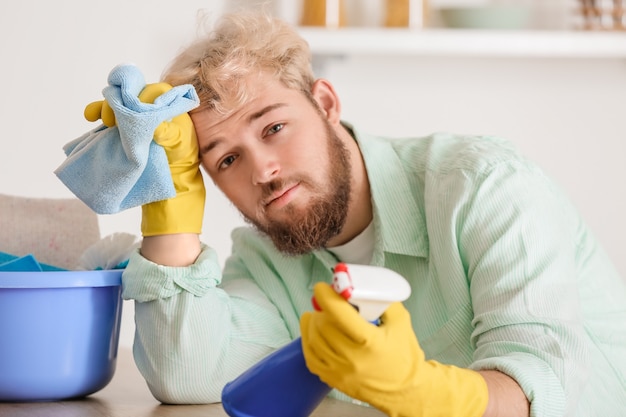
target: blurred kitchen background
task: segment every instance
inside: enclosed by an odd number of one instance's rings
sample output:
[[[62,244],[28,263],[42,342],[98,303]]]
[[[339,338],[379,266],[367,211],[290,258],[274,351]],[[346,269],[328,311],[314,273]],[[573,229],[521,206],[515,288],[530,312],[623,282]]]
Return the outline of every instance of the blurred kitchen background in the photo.
[[[109,72],[116,64],[133,62],[143,70],[148,82],[156,81],[169,60],[197,33],[200,20],[214,21],[223,12],[240,7],[264,8],[296,25],[312,47],[317,75],[332,80],[342,99],[344,118],[370,132],[392,136],[423,135],[436,131],[498,135],[509,139],[560,183],[578,207],[622,274],[626,277],[626,108],[626,32],[624,28],[624,0],[430,0],[426,3],[410,0],[277,0],[264,2],[239,0],[109,0],[101,3],[78,0],[4,0],[0,6],[0,36],[2,95],[0,102],[1,140],[0,193],[36,197],[65,198],[73,196],[52,172],[64,161],[62,145],[96,126],[82,119],[84,105],[100,98]],[[229,230],[243,223],[236,211],[209,182],[203,240],[217,249],[222,263],[230,251]],[[102,237],[118,231],[139,234],[140,209],[99,217]],[[121,345],[131,346],[133,332],[132,303],[125,303]]]

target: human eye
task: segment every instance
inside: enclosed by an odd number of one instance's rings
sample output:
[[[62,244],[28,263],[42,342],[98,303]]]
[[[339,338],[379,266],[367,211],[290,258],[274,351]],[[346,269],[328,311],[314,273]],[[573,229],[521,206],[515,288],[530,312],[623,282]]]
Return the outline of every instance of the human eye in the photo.
[[[229,155],[224,158],[218,163],[218,168],[219,170],[223,170],[227,168],[233,164],[237,158],[237,156],[235,155]]]
[[[277,133],[283,129],[284,125],[283,123],[277,123],[272,125],[267,129],[266,134],[267,135],[272,135]]]

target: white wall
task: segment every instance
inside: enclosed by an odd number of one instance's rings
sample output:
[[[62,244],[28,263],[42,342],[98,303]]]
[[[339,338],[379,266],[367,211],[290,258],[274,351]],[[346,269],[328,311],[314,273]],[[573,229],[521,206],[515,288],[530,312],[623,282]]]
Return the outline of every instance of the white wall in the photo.
[[[343,100],[345,118],[374,133],[397,135],[420,135],[436,130],[496,134],[510,138],[527,154],[536,160],[565,187],[622,272],[626,276],[626,186],[625,139],[623,123],[626,88],[626,60],[568,60],[417,58],[378,59],[374,56],[328,62],[323,75],[334,82]],[[221,1],[110,0],[106,2],[89,2],[76,0],[36,1],[5,0],[0,7],[0,77],[3,81],[0,109],[1,134],[0,193],[44,197],[73,197],[52,172],[64,159],[62,145],[94,127],[82,118],[83,108],[88,102],[99,99],[110,68],[122,62],[133,62],[143,70],[148,82],[156,81],[167,62],[195,34],[196,10],[204,8],[218,15],[224,8]],[[222,261],[230,249],[229,230],[243,221],[218,191],[209,186],[203,239],[216,248]],[[139,209],[100,218],[102,236],[121,231],[139,234]],[[133,333],[132,304],[126,302],[121,345],[131,346]]]

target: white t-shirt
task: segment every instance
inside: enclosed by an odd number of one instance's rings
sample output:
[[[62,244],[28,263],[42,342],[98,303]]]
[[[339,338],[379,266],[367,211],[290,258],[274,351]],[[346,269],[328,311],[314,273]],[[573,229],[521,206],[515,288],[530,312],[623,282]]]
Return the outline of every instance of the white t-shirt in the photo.
[[[369,265],[372,259],[375,241],[375,230],[373,220],[360,234],[345,244],[334,247],[327,248],[327,250],[333,253],[337,258],[343,262],[355,264]]]

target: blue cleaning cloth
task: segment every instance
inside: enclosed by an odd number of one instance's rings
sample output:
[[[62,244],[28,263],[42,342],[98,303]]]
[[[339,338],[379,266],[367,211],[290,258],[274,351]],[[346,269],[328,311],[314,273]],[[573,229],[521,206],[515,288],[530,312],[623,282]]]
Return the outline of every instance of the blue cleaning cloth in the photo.
[[[98,214],[111,214],[148,203],[171,198],[176,194],[171,177],[165,150],[153,140],[153,132],[159,124],[198,106],[199,100],[194,87],[190,85],[177,86],[157,98],[154,103],[143,103],[137,97],[146,85],[143,75],[137,67],[132,65],[121,65],[114,68],[108,76],[108,85],[102,92],[116,116],[116,126],[108,127],[101,125],[65,145],[63,149],[67,158],[55,171],[56,175],[77,197]]]
[[[30,254],[20,257],[4,252],[0,252],[0,272],[29,272],[52,271],[64,271],[64,269],[38,262],[32,254]]]

